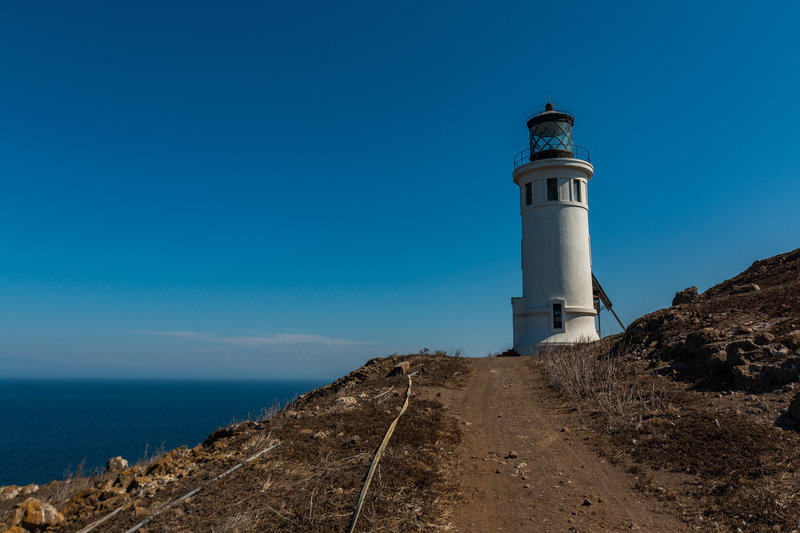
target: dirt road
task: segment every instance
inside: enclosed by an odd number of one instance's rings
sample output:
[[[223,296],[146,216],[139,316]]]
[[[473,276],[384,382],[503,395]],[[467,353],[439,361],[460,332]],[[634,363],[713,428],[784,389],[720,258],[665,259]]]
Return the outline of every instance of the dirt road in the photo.
[[[604,461],[583,442],[585,432],[578,425],[578,419],[546,385],[540,364],[528,358],[481,358],[471,360],[474,370],[466,389],[442,392],[442,399],[451,413],[457,415],[464,431],[464,438],[461,448],[463,469],[459,474],[463,498],[455,513],[456,527],[463,532],[520,531],[684,531],[688,528],[677,519],[660,511],[656,503],[648,500],[634,488],[635,477]]]

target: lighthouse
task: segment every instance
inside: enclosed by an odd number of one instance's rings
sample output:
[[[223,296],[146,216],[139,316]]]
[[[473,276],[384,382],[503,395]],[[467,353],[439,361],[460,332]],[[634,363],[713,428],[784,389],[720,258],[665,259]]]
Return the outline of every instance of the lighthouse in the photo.
[[[529,133],[529,148],[515,157],[513,180],[519,187],[522,230],[521,252],[522,296],[512,298],[514,351],[522,355],[534,354],[539,344],[569,344],[599,338],[595,326],[596,309],[593,294],[593,280],[591,266],[591,247],[588,224],[588,201],[587,186],[594,169],[589,160],[589,152],[573,144],[574,115],[556,110],[549,102],[543,112],[531,116],[527,121]]]

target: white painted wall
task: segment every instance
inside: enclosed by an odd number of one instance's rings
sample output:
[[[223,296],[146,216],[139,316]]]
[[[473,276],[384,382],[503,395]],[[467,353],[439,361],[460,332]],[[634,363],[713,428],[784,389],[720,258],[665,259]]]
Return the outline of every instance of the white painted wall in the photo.
[[[522,250],[523,296],[512,300],[515,350],[521,354],[534,354],[538,343],[573,343],[583,339],[594,340],[598,338],[594,320],[596,313],[593,307],[590,248],[588,222],[587,184],[593,173],[593,166],[585,161],[569,158],[556,158],[531,162],[516,169],[513,175],[514,181],[520,188],[520,200],[522,224]],[[563,302],[564,330],[553,330],[552,302]],[[547,178],[558,179],[559,200],[547,201]],[[581,202],[572,201],[573,179],[581,180]],[[525,185],[532,182],[533,192],[533,205],[526,205]]]

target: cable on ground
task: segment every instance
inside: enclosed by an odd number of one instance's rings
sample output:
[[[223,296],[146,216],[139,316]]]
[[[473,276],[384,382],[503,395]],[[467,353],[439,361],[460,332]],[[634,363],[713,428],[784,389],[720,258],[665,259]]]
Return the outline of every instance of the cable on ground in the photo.
[[[382,441],[375,454],[363,486],[360,493],[359,498],[347,533],[353,533],[372,479],[383,452],[387,445],[401,416],[402,416],[408,407],[411,391],[412,382],[410,374],[408,377],[408,386],[405,401],[399,413],[389,427]]]

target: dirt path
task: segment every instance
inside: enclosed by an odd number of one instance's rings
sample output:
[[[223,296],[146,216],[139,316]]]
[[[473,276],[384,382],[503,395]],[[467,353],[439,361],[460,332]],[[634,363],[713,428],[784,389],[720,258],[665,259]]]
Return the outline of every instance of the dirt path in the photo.
[[[598,457],[583,441],[584,431],[569,424],[577,424],[577,419],[546,386],[541,367],[527,358],[483,358],[471,360],[475,372],[465,390],[442,392],[442,399],[452,413],[460,419],[465,434],[461,449],[463,467],[459,475],[464,498],[456,510],[455,521],[459,531],[470,532],[506,531],[617,531],[628,530],[677,532],[688,530],[685,525],[674,517],[661,513],[656,503],[648,500],[634,488],[635,478]]]

